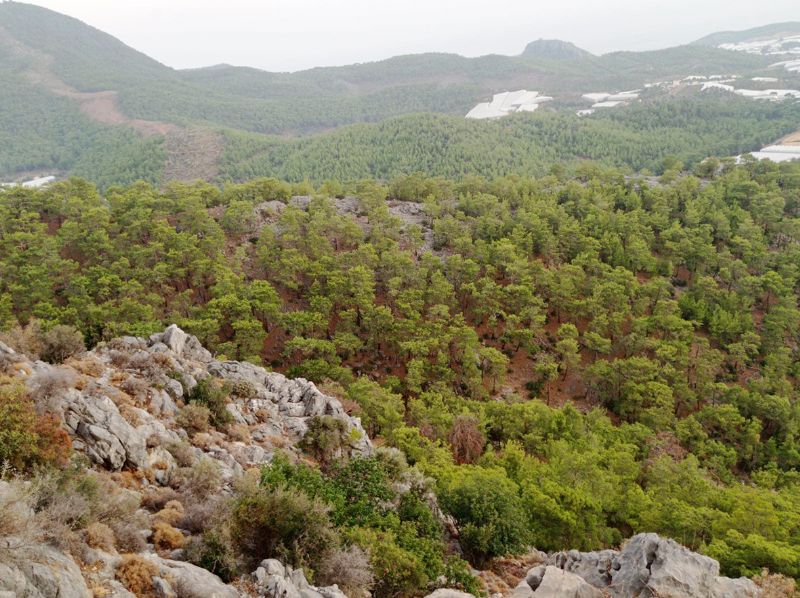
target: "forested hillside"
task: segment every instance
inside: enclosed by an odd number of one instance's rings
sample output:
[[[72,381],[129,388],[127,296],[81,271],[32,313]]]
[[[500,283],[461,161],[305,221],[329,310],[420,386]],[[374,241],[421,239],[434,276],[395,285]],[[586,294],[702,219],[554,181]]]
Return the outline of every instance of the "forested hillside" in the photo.
[[[353,180],[366,177],[390,178],[399,174],[422,172],[430,175],[456,178],[469,174],[500,177],[509,174],[542,175],[559,162],[589,160],[637,171],[645,168],[659,173],[665,157],[672,155],[692,165],[710,156],[733,156],[751,151],[795,130],[800,122],[800,103],[756,103],[742,99],[710,94],[703,97],[651,101],[621,110],[584,117],[550,112],[517,115],[497,121],[475,121],[441,115],[409,115],[370,125],[353,125],[322,136],[294,140],[230,133],[221,161],[220,178],[241,181],[257,176],[275,176],[293,181]]]
[[[647,92],[648,101],[628,114],[628,108],[580,123],[573,113],[585,105],[581,93],[640,88],[647,82],[672,81],[689,75],[770,74],[770,58],[694,45],[649,52],[618,52],[596,57],[560,41],[533,42],[520,56],[491,55],[474,58],[438,53],[400,56],[376,62],[290,73],[275,73],[225,65],[185,71],[171,69],[80,21],[42,8],[17,2],[5,2],[0,5],[0,135],[0,177],[16,181],[35,174],[81,175],[105,187],[141,179],[155,184],[200,178],[241,179],[272,174],[286,179],[384,177],[418,170],[453,177],[469,171],[484,175],[544,173],[557,159],[598,159],[617,166],[653,168],[666,154],[676,154],[688,161],[752,150],[797,128],[796,106],[744,105],[731,95],[696,104],[680,101],[685,94],[653,88]],[[539,118],[512,120],[501,125],[459,122],[469,109],[496,92],[521,88],[534,89],[557,97]],[[651,119],[660,125],[652,138],[633,126]],[[184,139],[213,139],[187,150]],[[673,108],[663,106],[679,96]]]
[[[266,178],[224,187],[174,184],[161,191],[145,184],[112,189],[102,198],[89,183],[76,179],[39,191],[17,189],[0,191],[0,320],[6,342],[22,344],[59,326],[75,326],[89,347],[118,335],[148,335],[175,321],[223,359],[244,359],[317,382],[327,393],[340,397],[376,442],[400,449],[413,467],[433,479],[441,506],[456,519],[463,554],[476,564],[532,546],[545,550],[605,548],[638,531],[656,531],[720,560],[724,574],[753,576],[763,568],[800,579],[800,466],[798,392],[800,369],[800,164],[703,165],[701,178],[680,173],[673,159],[658,183],[585,164],[573,174],[562,168],[545,177],[466,178],[456,181],[418,176],[396,178],[389,185],[367,180],[348,186],[332,181],[317,189]],[[416,512],[407,525],[376,509],[383,486],[373,486],[368,511],[329,511],[350,543],[382,547],[372,557],[382,596],[417,595],[446,568],[442,550]],[[340,481],[286,465],[264,474],[263,481],[339,505]],[[239,550],[208,534],[201,562],[210,567],[222,550]],[[319,430],[318,443],[308,449],[322,462],[335,432]]]

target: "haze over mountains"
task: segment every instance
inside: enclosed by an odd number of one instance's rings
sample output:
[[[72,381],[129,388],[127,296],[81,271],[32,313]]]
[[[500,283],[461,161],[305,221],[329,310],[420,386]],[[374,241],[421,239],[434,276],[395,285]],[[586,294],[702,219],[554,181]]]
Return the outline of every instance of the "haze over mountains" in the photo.
[[[17,179],[36,174],[82,174],[105,185],[143,178],[155,182],[176,179],[223,179],[244,174],[293,176],[286,166],[292,155],[303,155],[334,143],[351,155],[361,155],[365,149],[394,141],[392,119],[402,116],[405,134],[413,138],[448,137],[450,146],[467,141],[472,153],[484,153],[494,130],[479,124],[464,125],[460,120],[472,106],[499,91],[529,88],[556,97],[546,116],[539,116],[527,143],[567,158],[599,158],[586,150],[557,151],[534,134],[580,107],[581,93],[639,88],[649,83],[677,80],[690,75],[738,74],[745,77],[771,72],[772,58],[714,48],[717,40],[742,39],[777,31],[800,31],[800,23],[787,23],[737,34],[716,34],[690,45],[651,52],[617,52],[597,57],[563,40],[532,41],[519,56],[492,55],[475,58],[436,53],[400,56],[378,62],[289,73],[271,73],[250,68],[221,65],[191,70],[174,70],[129,47],[118,40],[75,19],[32,5],[8,1],[0,5],[0,137],[6,149],[0,149],[0,177]],[[663,149],[677,154],[690,145],[713,153],[751,151],[770,141],[777,127],[769,127],[758,135],[742,134],[721,144],[689,143]],[[749,117],[778,123],[777,134],[791,132],[792,107],[769,105],[743,118],[745,131]],[[339,174],[351,177],[392,174],[373,166],[378,157],[369,155],[356,167],[336,174],[324,167],[310,169],[323,177]],[[663,101],[697,95],[683,90],[645,95],[643,105],[660,111]],[[569,128],[609,128],[624,135],[624,116],[597,116],[615,122],[598,125],[569,121]],[[426,165],[426,159],[408,161],[407,168],[456,175],[441,161]],[[689,111],[688,119],[699,110],[725,117],[726,107],[704,105]],[[655,151],[642,163],[617,162],[635,168],[658,160],[664,152]],[[408,117],[423,113],[444,114],[451,118]],[[362,123],[375,123],[388,122],[363,129]],[[736,99],[728,98],[726,106],[736,106]]]

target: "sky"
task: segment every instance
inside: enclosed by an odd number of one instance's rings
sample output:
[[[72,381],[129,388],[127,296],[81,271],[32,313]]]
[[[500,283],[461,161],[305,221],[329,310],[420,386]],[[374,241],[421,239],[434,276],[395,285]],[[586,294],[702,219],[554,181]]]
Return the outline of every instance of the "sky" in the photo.
[[[799,0],[640,0],[225,0],[212,2],[203,0],[33,0],[33,3],[76,17],[162,62],[178,69],[225,63],[274,71],[292,71],[315,67],[367,62],[402,54],[437,51],[473,56],[492,53],[519,54],[528,42],[540,38],[568,40],[592,52],[656,49],[689,42],[714,31],[744,29],[777,21],[800,20]]]

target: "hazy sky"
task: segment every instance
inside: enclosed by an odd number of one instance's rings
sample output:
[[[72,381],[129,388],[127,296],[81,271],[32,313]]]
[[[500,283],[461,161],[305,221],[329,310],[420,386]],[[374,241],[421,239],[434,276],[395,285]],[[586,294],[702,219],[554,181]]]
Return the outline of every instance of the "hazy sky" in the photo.
[[[540,38],[567,39],[595,53],[624,49],[631,50],[654,49],[687,42],[714,31],[746,28],[777,21],[800,20],[799,0],[517,0],[224,0],[213,2],[202,0],[32,0],[36,4],[69,14],[105,31],[162,62],[178,69],[224,63],[281,71],[376,60],[399,54],[441,50],[474,56],[490,53],[518,54],[528,41]]]

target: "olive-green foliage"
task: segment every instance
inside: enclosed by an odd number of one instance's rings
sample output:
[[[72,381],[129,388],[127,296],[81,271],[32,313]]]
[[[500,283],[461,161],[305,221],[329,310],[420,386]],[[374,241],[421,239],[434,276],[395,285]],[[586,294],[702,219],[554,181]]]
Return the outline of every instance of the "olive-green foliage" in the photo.
[[[460,542],[467,555],[480,561],[488,558],[521,552],[527,544],[530,536],[529,521],[524,510],[517,484],[508,478],[505,473],[482,468],[470,469],[465,468],[456,475],[455,479],[444,484],[440,491],[443,506],[459,521]]]
[[[229,390],[227,384],[212,378],[205,378],[198,381],[196,385],[187,393],[187,403],[195,403],[205,407],[209,410],[211,424],[218,427],[224,425],[233,421],[232,415],[226,407]]]
[[[324,192],[357,198],[335,199],[313,192],[305,209],[288,202],[254,238],[223,231],[218,208],[234,201],[286,200],[293,187],[269,179],[221,189],[205,184],[176,184],[160,191],[145,184],[113,189],[102,198],[90,184],[76,179],[41,190],[0,190],[0,303],[3,322],[37,320],[43,331],[60,324],[75,326],[90,346],[121,334],[149,335],[176,321],[216,354],[263,361],[284,372],[299,367],[320,384],[334,377],[344,408],[362,417],[370,433],[401,449],[414,467],[434,479],[446,506],[457,514],[463,542],[479,558],[524,541],[546,550],[614,546],[635,531],[656,531],[720,558],[724,573],[756,572],[763,564],[794,576],[789,560],[800,545],[798,468],[800,464],[798,394],[799,356],[800,164],[721,163],[702,179],[675,171],[681,156],[664,160],[662,178],[631,176],[590,163],[560,167],[543,177],[464,178],[455,181],[416,175],[390,181],[328,182]],[[384,538],[412,554],[428,579],[436,572],[429,535],[423,519],[384,510],[379,490],[355,486],[355,494],[325,482],[331,524]],[[464,500],[480,477],[490,475],[500,496],[487,495],[510,513],[500,534],[486,532],[494,524],[479,500],[473,512]],[[308,438],[319,446],[327,481],[340,475],[332,457],[353,440],[321,427]],[[483,451],[470,450],[468,467],[453,463],[454,422],[465,422],[485,440]]]

